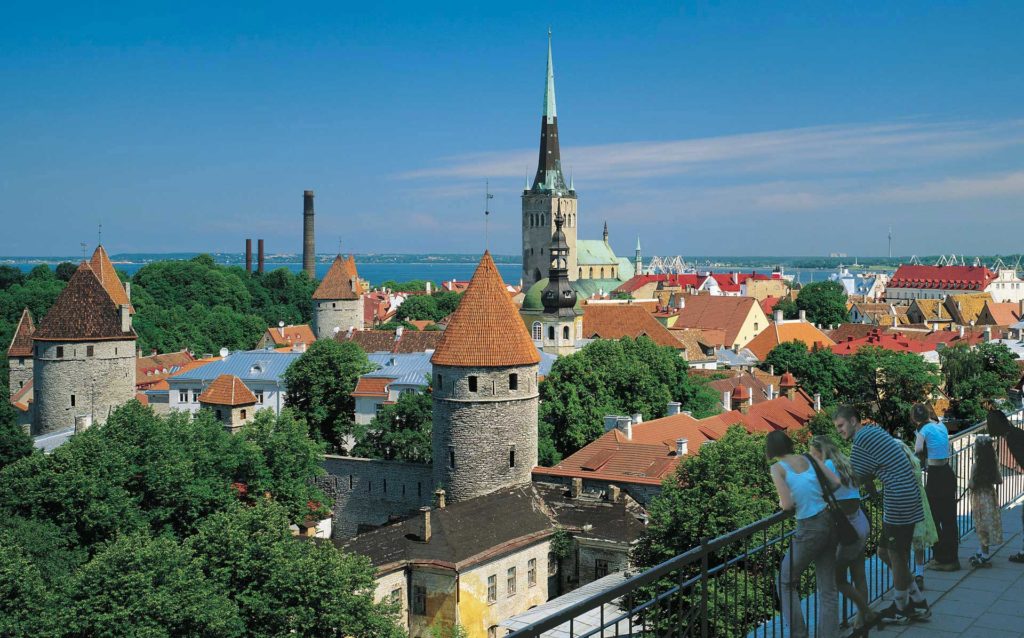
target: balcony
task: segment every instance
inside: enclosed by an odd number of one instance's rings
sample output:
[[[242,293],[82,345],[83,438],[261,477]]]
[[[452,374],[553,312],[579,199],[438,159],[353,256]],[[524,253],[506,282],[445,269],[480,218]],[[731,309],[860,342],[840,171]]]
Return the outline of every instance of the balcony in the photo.
[[[781,559],[795,530],[792,516],[781,512],[720,537],[711,539],[655,567],[615,582],[603,590],[562,605],[551,605],[551,614],[538,618],[535,613],[525,626],[516,625],[509,638],[605,638],[616,637],[671,638],[724,636],[779,637],[788,635],[778,612],[777,584]],[[926,594],[932,606],[932,619],[904,627],[891,624],[884,635],[929,636],[1024,636],[1024,566],[1006,562],[1006,557],[1021,547],[1021,501],[1024,496],[1024,473],[1013,461],[1004,439],[996,438],[1004,482],[996,491],[1003,510],[1004,544],[994,548],[993,567],[971,570],[968,559],[978,547],[966,487],[974,459],[973,440],[988,429],[983,422],[951,438],[951,461],[958,477],[960,499],[957,505],[963,570],[952,573],[926,572]],[[881,500],[877,495],[864,503],[873,527],[864,559],[871,599],[878,606],[888,606],[892,581],[888,568],[874,555],[881,526]],[[801,604],[810,623],[816,615],[815,588],[813,568],[804,575]],[[851,602],[840,597],[840,612],[844,625],[856,610]],[[1009,416],[1016,427],[1024,426],[1024,410]],[[845,629],[842,635],[853,635],[852,629]],[[817,635],[812,624],[811,635]]]

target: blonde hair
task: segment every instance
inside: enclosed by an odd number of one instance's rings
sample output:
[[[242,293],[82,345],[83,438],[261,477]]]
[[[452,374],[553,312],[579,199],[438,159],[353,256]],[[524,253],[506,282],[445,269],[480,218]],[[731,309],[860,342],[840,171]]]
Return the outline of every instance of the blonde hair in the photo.
[[[829,437],[822,435],[818,435],[813,437],[810,442],[810,446],[816,449],[821,453],[825,460],[831,460],[840,479],[843,484],[848,487],[854,485],[854,473],[851,465],[848,459]]]

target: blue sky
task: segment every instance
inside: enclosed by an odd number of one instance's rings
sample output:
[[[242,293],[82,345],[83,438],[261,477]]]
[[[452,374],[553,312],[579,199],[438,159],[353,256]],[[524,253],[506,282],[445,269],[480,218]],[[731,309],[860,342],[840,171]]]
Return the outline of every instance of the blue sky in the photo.
[[[0,33],[0,211],[9,232],[0,237],[0,255],[77,254],[80,241],[94,242],[100,219],[110,251],[241,251],[245,237],[264,237],[269,253],[300,250],[302,190],[316,190],[318,250],[369,252],[479,252],[483,247],[483,186],[488,177],[493,191],[490,246],[497,253],[519,252],[519,198],[525,174],[535,170],[548,24],[552,27],[563,166],[571,167],[580,199],[581,236],[597,237],[606,218],[615,248],[626,255],[639,234],[647,254],[885,254],[885,230],[892,224],[897,254],[1019,252],[1024,205],[1024,2],[712,2],[708,3],[352,3],[103,3],[99,9],[66,2],[5,7]]]

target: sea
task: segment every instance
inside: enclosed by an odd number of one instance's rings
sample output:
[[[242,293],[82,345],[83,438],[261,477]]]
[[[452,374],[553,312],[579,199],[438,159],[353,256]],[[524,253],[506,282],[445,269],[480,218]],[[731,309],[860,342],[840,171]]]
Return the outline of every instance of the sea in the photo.
[[[379,285],[386,281],[404,282],[414,280],[427,280],[437,283],[450,280],[463,281],[470,279],[476,267],[475,263],[446,263],[442,262],[416,263],[385,263],[369,262],[361,263],[357,261],[358,274],[372,285]],[[835,271],[820,269],[787,269],[784,274],[793,276],[793,282],[806,284],[815,281],[827,280]],[[521,263],[498,263],[497,267],[505,282],[512,285],[517,285],[521,278]],[[114,262],[115,267],[129,275],[133,274],[150,262]],[[266,265],[268,271],[279,268],[286,268],[293,272],[300,272],[301,262],[273,262]],[[58,262],[41,260],[37,262],[19,262],[10,264],[27,272],[41,263],[47,263],[53,269]],[[757,272],[770,275],[770,269],[733,268],[716,268],[714,272]],[[318,263],[316,270],[317,278],[322,278],[330,267],[330,263]]]

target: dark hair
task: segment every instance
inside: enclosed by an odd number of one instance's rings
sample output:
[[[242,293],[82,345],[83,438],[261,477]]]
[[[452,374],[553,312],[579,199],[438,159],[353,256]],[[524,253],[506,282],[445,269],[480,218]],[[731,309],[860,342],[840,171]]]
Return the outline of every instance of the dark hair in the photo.
[[[1002,479],[997,461],[992,439],[985,436],[979,436],[975,442],[975,459],[971,479],[975,488],[990,487],[1002,483]]]
[[[859,422],[860,419],[857,408],[848,404],[844,404],[837,407],[833,416],[834,419],[841,419]]]
[[[778,458],[793,453],[794,448],[792,440],[784,431],[776,430],[767,434],[765,451],[768,458]]]
[[[919,426],[928,423],[931,419],[931,413],[927,406],[921,403],[915,403],[911,409],[911,419],[914,424]]]

